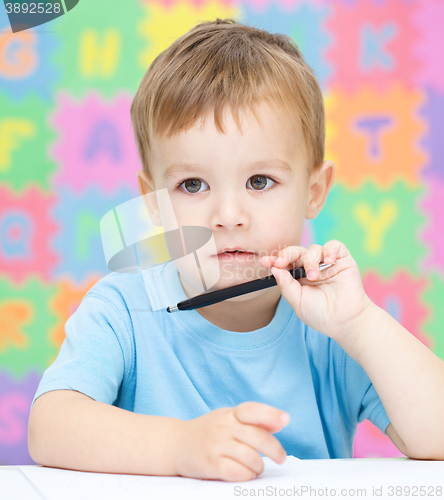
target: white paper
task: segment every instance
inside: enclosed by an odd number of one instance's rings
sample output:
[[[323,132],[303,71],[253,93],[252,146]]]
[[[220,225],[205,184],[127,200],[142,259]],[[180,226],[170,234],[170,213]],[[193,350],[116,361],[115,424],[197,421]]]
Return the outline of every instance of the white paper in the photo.
[[[8,466],[0,468],[0,500],[44,500],[44,497],[38,492],[33,484],[21,470],[19,467]]]
[[[232,482],[203,480],[188,478],[83,472],[35,466],[21,466],[20,468],[34,484],[47,500],[129,500],[166,499],[195,500],[249,498],[315,498],[321,497],[358,498],[408,498],[424,496],[419,488],[423,486],[426,498],[444,496],[444,492],[438,493],[437,486],[444,487],[444,461],[434,461],[411,460],[406,458],[388,459],[305,460],[300,460],[289,455],[284,464],[278,465],[267,457],[262,457],[264,461],[264,472],[255,480],[236,483]],[[399,487],[403,488],[401,495],[396,493]],[[418,488],[416,495],[413,495],[413,487]],[[410,494],[406,494],[404,488],[410,488]],[[316,489],[310,493],[309,487]]]

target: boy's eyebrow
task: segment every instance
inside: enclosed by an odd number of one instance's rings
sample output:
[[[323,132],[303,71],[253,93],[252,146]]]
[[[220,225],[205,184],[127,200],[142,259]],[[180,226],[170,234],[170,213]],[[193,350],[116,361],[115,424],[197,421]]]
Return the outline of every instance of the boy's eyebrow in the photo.
[[[174,163],[166,168],[163,174],[163,179],[168,179],[174,176],[178,172],[186,174],[187,173],[191,173],[196,171],[200,171],[206,173],[208,170],[198,164],[193,163],[189,164],[185,163]],[[254,162],[247,165],[246,170],[252,170],[258,168],[264,168],[282,171],[287,172],[291,172],[292,168],[286,161],[275,158],[276,159],[261,160]]]

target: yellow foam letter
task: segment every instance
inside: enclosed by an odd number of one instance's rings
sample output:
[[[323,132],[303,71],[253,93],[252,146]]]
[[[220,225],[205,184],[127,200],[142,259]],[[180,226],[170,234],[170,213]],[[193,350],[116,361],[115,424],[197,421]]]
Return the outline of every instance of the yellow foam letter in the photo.
[[[394,223],[397,218],[399,211],[398,206],[394,201],[391,200],[381,203],[377,214],[372,213],[372,206],[368,203],[362,202],[355,205],[354,212],[355,220],[364,228],[365,232],[364,248],[368,251],[369,254],[375,254],[381,251],[383,244],[383,239],[388,230]]]
[[[19,136],[27,138],[33,137],[35,134],[35,127],[33,123],[28,120],[15,118],[11,118],[0,121],[0,172],[5,171],[10,168],[12,163],[11,158],[11,152],[19,147],[19,142],[17,138]]]
[[[97,31],[91,30],[85,30],[82,34],[80,40],[80,54],[79,61],[81,74],[87,78],[92,78],[101,76],[106,78],[112,76],[115,72],[120,54],[121,40],[121,34],[116,30],[110,29],[105,32],[103,37],[102,44],[99,44]]]

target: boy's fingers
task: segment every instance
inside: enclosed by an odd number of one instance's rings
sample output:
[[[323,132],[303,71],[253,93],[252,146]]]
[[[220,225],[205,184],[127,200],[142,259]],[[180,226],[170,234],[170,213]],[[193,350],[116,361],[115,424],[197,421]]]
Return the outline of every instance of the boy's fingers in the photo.
[[[277,258],[276,256],[265,256],[260,259],[259,263],[264,267],[270,269],[275,266],[275,262]],[[296,267],[299,267],[294,264],[288,264],[288,265],[283,268],[285,268],[290,270]],[[282,264],[278,264],[277,268],[282,268]]]
[[[301,267],[303,263],[302,256],[305,251],[307,250],[303,247],[297,246],[290,246],[285,248],[279,252],[278,257],[275,261],[274,266],[281,268],[286,268],[289,264],[293,264],[293,267]]]
[[[264,403],[254,402],[244,402],[234,408],[234,415],[241,423],[257,425],[265,429],[270,432],[277,432],[289,422],[289,415],[285,412]]]
[[[316,244],[312,244],[303,255],[303,265],[306,272],[307,278],[310,280],[314,280],[318,277],[319,273],[319,267],[323,254],[323,246]]]
[[[355,263],[348,249],[342,242],[335,240],[331,240],[325,244],[323,249],[324,261],[327,265],[335,262],[334,270],[333,268],[327,269],[328,274],[333,275],[337,274],[343,269],[353,266]]]
[[[273,265],[275,260],[276,260],[277,256],[264,256],[260,258],[260,259],[259,263],[265,267],[270,267],[270,269]]]
[[[219,458],[220,465],[219,466],[220,471],[220,475],[219,479],[226,481],[233,482],[249,481],[256,478],[258,474],[238,460],[231,456],[231,453],[230,456],[224,455]]]
[[[312,245],[306,249],[299,246],[292,246],[286,247],[278,253],[278,259],[274,255],[261,257],[260,262],[264,267],[271,269],[272,274],[276,277],[282,290],[286,285],[287,293],[286,300],[292,299],[297,302],[300,292],[290,278],[290,274],[284,271],[289,270],[299,267],[304,267],[306,274],[306,278],[300,279],[298,285],[306,285],[321,278],[319,268],[322,262],[326,264],[338,263],[332,271],[329,267],[326,271],[322,271],[324,280],[338,273],[340,269],[339,261],[343,265],[347,264],[351,258],[350,253],[344,244],[337,240],[330,240],[322,246],[317,244]]]
[[[277,438],[261,427],[247,424],[236,427],[233,437],[237,440],[247,445],[253,449],[256,450],[280,464],[284,462],[287,455],[281,444]]]
[[[344,244],[337,240],[331,240],[323,246],[316,244],[312,245],[306,249],[299,246],[289,246],[280,251],[277,256],[265,256],[260,259],[260,263],[265,267],[271,268],[275,267],[279,269],[290,269],[298,267],[304,267],[308,281],[313,281],[319,278],[319,267],[321,262],[328,264],[334,262],[339,259],[350,255]]]
[[[233,459],[253,472],[257,475],[262,474],[264,467],[264,463],[256,448],[246,443],[244,439],[241,440],[233,435],[233,439],[226,442],[226,449],[222,451],[222,456]]]
[[[324,262],[326,263],[330,263],[334,262],[341,252],[342,243],[336,240],[331,240],[324,244],[322,254],[323,252]],[[344,253],[343,250],[342,253]]]

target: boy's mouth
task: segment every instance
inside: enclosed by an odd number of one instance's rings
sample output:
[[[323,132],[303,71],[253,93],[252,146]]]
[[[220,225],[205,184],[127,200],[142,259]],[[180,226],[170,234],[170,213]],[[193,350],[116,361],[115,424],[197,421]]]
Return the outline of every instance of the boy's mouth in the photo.
[[[239,247],[237,248],[231,248],[227,247],[218,252],[218,255],[227,254],[249,254],[249,255],[253,254],[253,252],[249,252]]]
[[[252,252],[248,252],[244,250],[240,249],[225,249],[217,254],[216,256],[219,260],[228,261],[235,261],[239,262],[249,260],[251,263],[251,257],[256,254]]]
[[[248,252],[238,250],[234,251],[226,251],[221,253],[250,253]]]

